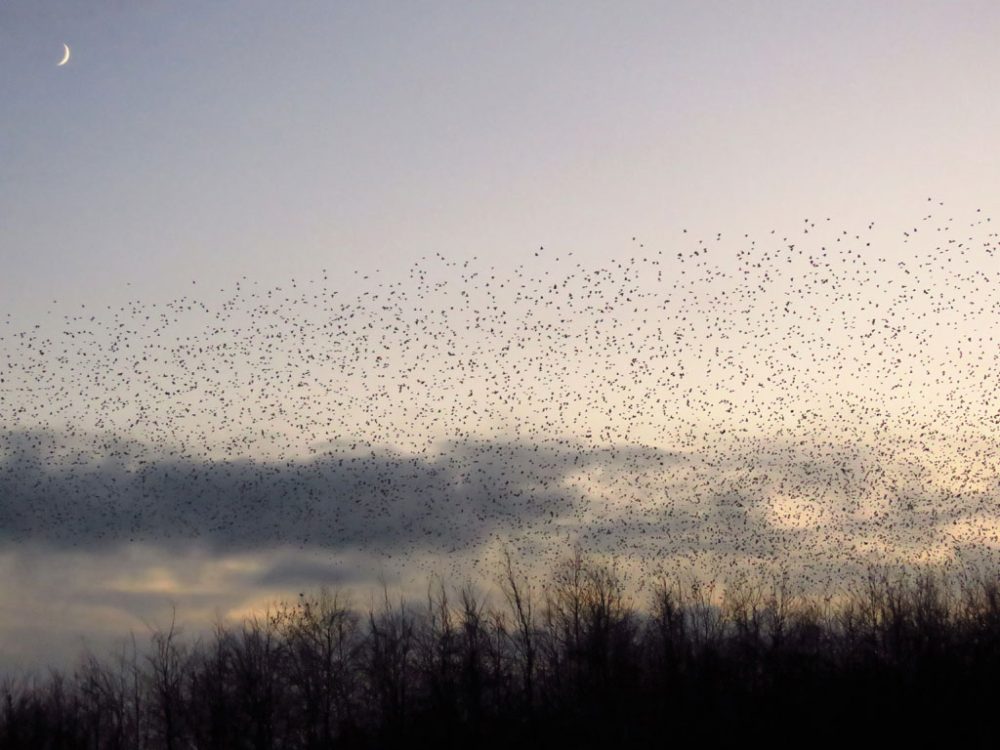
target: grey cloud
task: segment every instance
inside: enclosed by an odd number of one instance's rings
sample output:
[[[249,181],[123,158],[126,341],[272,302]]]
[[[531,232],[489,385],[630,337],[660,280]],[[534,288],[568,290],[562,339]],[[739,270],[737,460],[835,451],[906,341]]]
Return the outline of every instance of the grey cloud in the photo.
[[[283,545],[329,548],[355,547],[454,550],[482,542],[490,533],[522,529],[538,520],[570,516],[587,498],[585,492],[568,487],[562,480],[571,472],[599,466],[603,471],[627,472],[643,466],[663,467],[678,457],[651,449],[591,450],[568,444],[531,445],[500,441],[471,441],[443,446],[437,454],[411,456],[371,450],[365,453],[323,452],[311,459],[296,461],[216,461],[168,455],[159,457],[141,443],[113,438],[72,439],[49,432],[10,432],[0,438],[0,538],[4,543],[31,542],[71,548],[88,548],[134,542],[173,546],[194,543],[231,551]]]
[[[256,585],[272,588],[306,587],[326,585],[336,587],[344,587],[367,580],[358,571],[345,569],[342,564],[334,562],[325,562],[291,557],[276,562],[258,576],[255,581]]]
[[[825,569],[830,577],[880,559],[918,559],[950,550],[977,557],[997,552],[1000,518],[993,490],[956,493],[918,481],[922,468],[863,446],[798,446],[777,440],[730,448],[708,455],[664,451],[640,446],[595,448],[565,440],[461,440],[415,456],[370,448],[363,453],[332,444],[318,448],[314,457],[295,461],[214,460],[155,451],[143,443],[103,436],[70,436],[38,431],[0,435],[0,545],[24,544],[90,551],[137,543],[173,550],[197,547],[219,555],[283,548],[360,553],[402,561],[416,555],[468,554],[488,545],[507,542],[550,550],[578,544],[589,550],[653,560],[658,556],[693,554],[746,563],[765,561]],[[332,581],[347,575],[323,564],[313,566],[275,564],[258,576],[261,586]]]

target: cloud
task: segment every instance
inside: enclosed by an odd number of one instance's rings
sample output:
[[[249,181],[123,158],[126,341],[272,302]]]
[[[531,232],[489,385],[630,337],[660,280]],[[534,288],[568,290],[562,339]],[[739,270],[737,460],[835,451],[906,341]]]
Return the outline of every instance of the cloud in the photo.
[[[467,441],[445,445],[434,455],[406,455],[385,450],[347,453],[320,450],[317,456],[296,461],[210,460],[157,455],[142,443],[117,438],[71,438],[46,431],[20,431],[0,436],[0,543],[42,543],[61,548],[84,549],[135,543],[174,547],[197,545],[227,552],[288,545],[301,547],[455,551],[483,542],[491,533],[514,533],[541,521],[571,516],[585,504],[589,493],[566,480],[576,473],[599,472],[604,476],[666,467],[681,460],[675,455],[653,449],[588,449],[568,443],[532,445],[506,441]]]
[[[340,588],[363,582],[365,578],[361,571],[345,568],[342,563],[336,561],[294,557],[287,557],[272,564],[254,580],[257,585],[266,588],[283,588],[329,586]]]
[[[510,440],[462,439],[416,455],[385,449],[349,450],[340,445],[318,446],[314,456],[297,460],[215,460],[155,449],[139,442],[115,437],[25,430],[0,435],[0,548],[21,544],[87,552],[139,544],[177,551],[204,550],[216,557],[287,548],[400,559],[483,558],[478,552],[511,542],[529,554],[550,557],[577,543],[589,552],[635,558],[645,564],[677,556],[696,557],[727,565],[783,564],[834,577],[872,562],[938,560],[998,550],[999,499],[986,483],[963,492],[909,455],[881,452],[873,446],[795,443],[778,439],[716,446],[713,452],[674,452],[638,445],[597,448],[563,439]],[[331,571],[324,562],[320,568],[292,564],[260,573],[260,584],[292,584],[296,580],[348,580],[352,573]]]

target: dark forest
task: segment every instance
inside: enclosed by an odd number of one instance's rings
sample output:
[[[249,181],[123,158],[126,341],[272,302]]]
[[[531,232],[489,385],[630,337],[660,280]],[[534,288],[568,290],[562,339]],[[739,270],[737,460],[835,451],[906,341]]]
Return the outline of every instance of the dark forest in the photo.
[[[145,647],[133,639],[111,656],[84,655],[73,671],[7,678],[2,687],[0,744],[5,750],[238,748],[529,747],[663,747],[690,740],[711,744],[758,739],[785,746],[807,731],[810,737],[874,735],[893,740],[943,733],[973,737],[990,730],[1000,668],[1000,576],[982,572],[957,576],[876,569],[834,596],[796,594],[788,578],[728,580],[724,586],[662,575],[640,606],[629,597],[618,569],[575,553],[542,585],[521,574],[508,554],[498,577],[500,593],[494,602],[470,586],[452,587],[433,579],[424,602],[409,602],[383,588],[382,597],[358,608],[347,593],[321,589],[191,640],[175,624],[153,631]]]

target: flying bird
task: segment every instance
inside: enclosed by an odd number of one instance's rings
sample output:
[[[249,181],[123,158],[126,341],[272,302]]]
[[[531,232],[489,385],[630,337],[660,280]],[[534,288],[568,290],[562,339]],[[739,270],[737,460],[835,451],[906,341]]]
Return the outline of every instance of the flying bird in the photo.
[[[0,512],[6,537],[78,546],[138,542],[172,545],[191,538],[241,550],[286,545],[378,551],[400,561],[432,549],[464,576],[461,554],[486,559],[479,550],[511,539],[543,558],[570,540],[586,552],[655,564],[666,556],[742,565],[787,562],[826,582],[888,555],[934,555],[957,539],[963,551],[999,546],[1000,496],[991,457],[1000,453],[996,394],[1000,357],[990,332],[1000,327],[994,233],[985,216],[962,233],[930,214],[911,237],[905,262],[881,257],[879,235],[807,221],[797,231],[724,243],[719,233],[652,252],[637,242],[590,265],[534,259],[500,266],[437,255],[420,259],[391,283],[371,274],[356,289],[332,288],[326,276],[275,283],[240,280],[219,295],[182,293],[166,303],[138,300],[99,310],[74,310],[24,328],[5,322],[0,330],[0,411],[11,415],[0,431]]]

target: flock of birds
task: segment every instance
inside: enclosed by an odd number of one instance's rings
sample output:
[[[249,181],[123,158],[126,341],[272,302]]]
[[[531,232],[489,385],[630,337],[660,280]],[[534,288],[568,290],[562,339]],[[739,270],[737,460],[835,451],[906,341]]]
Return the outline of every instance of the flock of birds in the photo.
[[[25,326],[0,317],[0,545],[41,544],[87,549],[134,543],[247,550],[284,546],[336,550],[357,549],[406,561],[433,559],[439,570],[467,575],[471,563],[487,574],[502,546],[541,563],[563,556],[571,545],[645,569],[673,562],[713,570],[782,565],[815,584],[841,579],[876,561],[952,565],[993,558],[1000,549],[1000,360],[1000,271],[997,236],[984,213],[959,222],[933,209],[902,232],[869,225],[847,231],[825,218],[757,238],[681,234],[676,243],[657,251],[634,238],[627,256],[594,265],[541,248],[518,267],[433,254],[401,273],[327,275],[270,286],[244,278],[219,294],[53,314]]]

